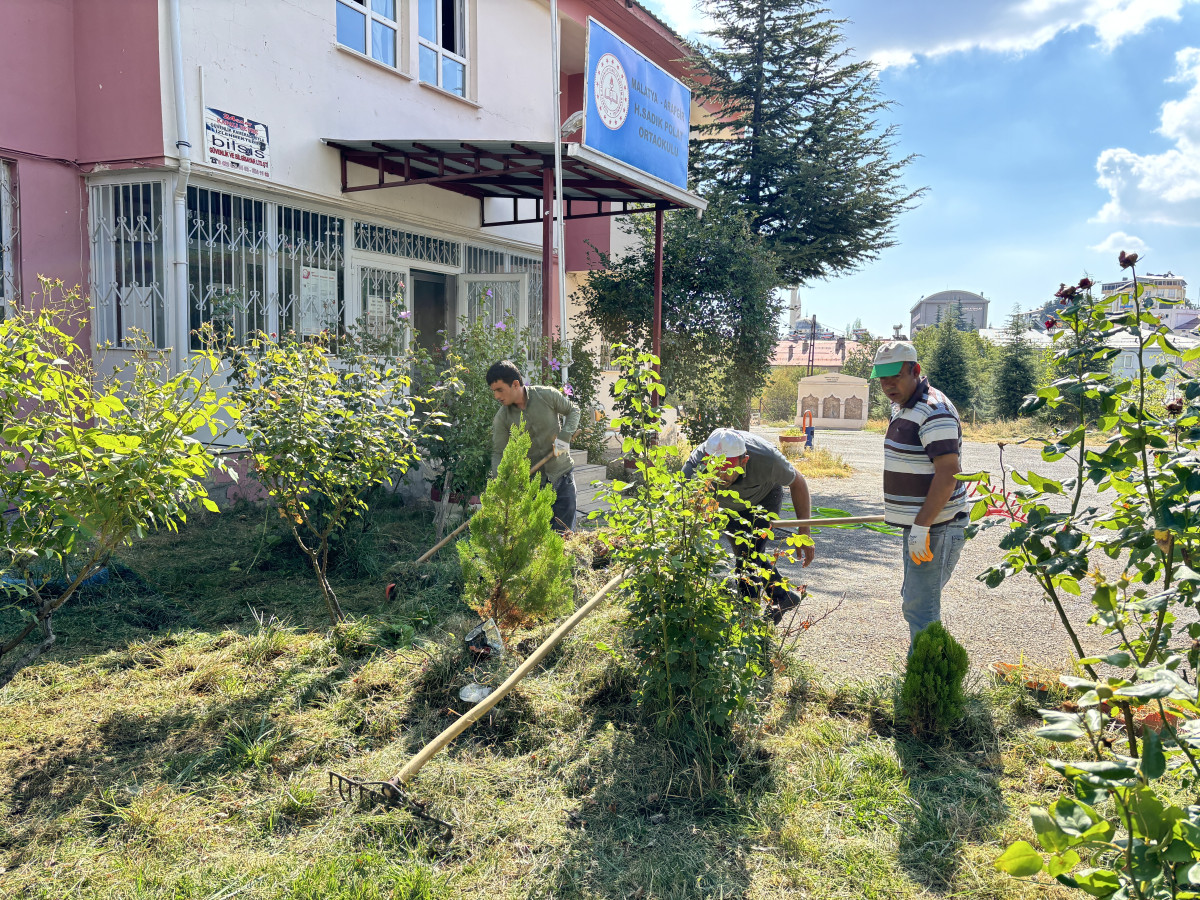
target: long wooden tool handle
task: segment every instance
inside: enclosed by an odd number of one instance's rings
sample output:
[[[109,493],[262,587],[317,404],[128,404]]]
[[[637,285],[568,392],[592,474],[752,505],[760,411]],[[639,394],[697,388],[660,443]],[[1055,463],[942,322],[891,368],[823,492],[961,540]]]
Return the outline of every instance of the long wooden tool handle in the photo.
[[[879,523],[883,523],[886,518],[882,515],[832,518],[786,519],[781,519],[770,522],[770,526],[788,527],[841,525]]]
[[[463,522],[453,531],[445,537],[424,554],[416,560],[415,564],[419,565],[427,561],[431,558],[443,547],[449,543],[457,536],[467,529],[469,523],[469,519]]]
[[[402,768],[392,781],[399,785],[405,785],[434,756],[458,736],[488,712],[547,656],[554,647],[597,607],[604,597],[624,579],[623,573],[614,577],[551,634],[548,639],[492,693],[469,710],[428,744]]]
[[[470,520],[466,520],[452,532],[436,544],[428,551],[416,560],[417,565],[421,564],[427,561],[441,549],[467,528]],[[556,455],[552,452],[546,456],[531,468],[531,475],[536,472],[547,462]]]

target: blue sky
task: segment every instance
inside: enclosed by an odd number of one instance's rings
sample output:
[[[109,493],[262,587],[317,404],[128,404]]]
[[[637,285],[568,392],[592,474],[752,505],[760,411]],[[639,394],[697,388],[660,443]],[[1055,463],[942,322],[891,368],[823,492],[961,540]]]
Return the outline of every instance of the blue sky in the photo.
[[[896,102],[890,116],[899,127],[898,154],[917,153],[905,183],[929,188],[919,206],[899,219],[895,245],[855,272],[802,289],[803,312],[839,329],[857,316],[877,334],[900,322],[907,332],[909,308],[922,296],[952,287],[979,292],[989,299],[991,324],[1001,328],[1015,303],[1026,310],[1047,300],[1062,281],[1075,281],[1085,273],[1102,280],[1116,278],[1118,250],[1141,251],[1149,273],[1173,272],[1189,280],[1188,297],[1200,298],[1200,0],[827,0],[835,17],[846,18],[847,45],[879,64],[881,93]],[[642,0],[683,34],[697,35],[706,22],[691,0]]]

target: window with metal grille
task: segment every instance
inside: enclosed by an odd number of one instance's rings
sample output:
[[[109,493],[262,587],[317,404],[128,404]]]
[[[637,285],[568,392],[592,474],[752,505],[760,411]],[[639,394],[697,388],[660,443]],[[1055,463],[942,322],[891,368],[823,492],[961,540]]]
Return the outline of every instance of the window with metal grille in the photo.
[[[144,335],[156,348],[168,347],[164,299],[167,270],[164,254],[163,227],[163,186],[160,181],[122,184],[93,185],[91,197],[91,232],[93,275],[92,301],[95,311],[96,338],[99,343],[119,347],[130,345],[138,334]]]
[[[466,96],[467,65],[466,0],[418,0],[419,79],[462,97]]]
[[[20,302],[19,227],[19,194],[17,184],[15,163],[0,159],[0,322],[6,317],[9,310]]]
[[[491,248],[474,245],[466,245],[466,274],[527,274],[524,290],[525,294],[516,308],[523,308],[520,323],[522,327],[529,327],[536,335],[541,333],[541,318],[542,264],[539,258],[522,256]]]
[[[401,258],[440,265],[456,267],[460,265],[462,245],[458,242],[414,233],[391,227],[360,222],[354,222],[354,239],[355,249],[394,256]]]
[[[192,349],[199,349],[200,337],[197,330],[205,323],[211,323],[219,337],[229,336],[241,343],[251,332],[268,330],[268,237],[265,227],[266,219],[265,202],[189,185],[187,193],[188,271],[188,315]]]
[[[344,234],[345,220],[329,215],[291,207],[279,206],[277,218],[278,285],[281,330],[309,336],[325,333],[338,334],[344,322]]]

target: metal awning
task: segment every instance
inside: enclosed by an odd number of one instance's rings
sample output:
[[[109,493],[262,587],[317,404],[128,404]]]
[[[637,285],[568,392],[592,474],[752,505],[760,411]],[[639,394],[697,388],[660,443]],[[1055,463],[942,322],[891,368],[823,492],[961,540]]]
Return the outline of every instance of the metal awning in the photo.
[[[328,138],[323,141],[340,152],[342,191],[348,193],[425,184],[481,199],[513,200],[512,218],[481,222],[484,226],[542,222],[542,204],[554,166],[554,143],[533,141],[355,140]],[[678,208],[693,208],[703,211],[708,204],[703,198],[575,142],[562,143],[564,219],[574,219]],[[369,169],[376,174],[373,180],[351,183],[349,168],[351,164]],[[536,214],[522,218],[517,210],[521,199],[536,202]]]

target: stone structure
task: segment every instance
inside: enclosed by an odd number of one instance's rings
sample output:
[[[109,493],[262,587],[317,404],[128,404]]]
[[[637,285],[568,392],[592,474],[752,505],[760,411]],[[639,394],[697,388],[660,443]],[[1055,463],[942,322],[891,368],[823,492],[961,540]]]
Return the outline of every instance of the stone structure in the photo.
[[[865,379],[835,373],[810,376],[799,380],[796,425],[804,425],[805,413],[811,412],[813,417],[812,423],[816,429],[858,430],[864,427],[867,419],[869,382]]]

